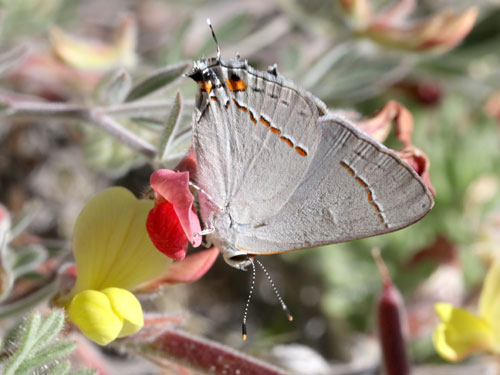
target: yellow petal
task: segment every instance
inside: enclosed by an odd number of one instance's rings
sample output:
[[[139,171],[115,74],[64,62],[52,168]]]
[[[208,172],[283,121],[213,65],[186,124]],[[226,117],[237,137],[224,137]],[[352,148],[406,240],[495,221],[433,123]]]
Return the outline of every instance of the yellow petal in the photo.
[[[346,15],[352,20],[356,27],[360,28],[365,26],[368,22],[372,15],[371,3],[366,0],[341,0],[340,4]]]
[[[481,316],[486,320],[487,320],[492,327],[496,341],[496,346],[500,347],[500,323],[499,319],[500,315],[500,260],[496,259],[490,268],[484,282],[483,288],[481,292],[479,303],[479,311]]]
[[[453,305],[445,303],[441,303],[434,306],[442,322],[435,330],[433,336],[433,343],[438,353],[444,358],[450,361],[458,361],[472,353],[480,351],[488,351],[492,350],[494,343],[494,337],[490,325],[485,320],[474,315],[463,309],[453,307]]]
[[[131,335],[139,331],[142,327],[144,323],[141,305],[135,296],[130,292],[126,290],[118,288],[108,288],[101,291],[109,298],[109,300],[114,312],[123,322],[123,327],[117,337],[123,337]]]
[[[123,327],[122,319],[114,312],[109,299],[105,294],[94,290],[87,290],[79,293],[72,299],[68,309],[68,314],[71,321],[90,339],[100,345],[105,345],[117,338]]]
[[[77,38],[66,33],[57,27],[53,27],[50,31],[51,44],[55,54],[68,65],[78,69],[84,69],[101,70],[118,66],[132,66],[135,62],[136,58],[135,54],[136,38],[137,33],[135,19],[130,15],[122,18],[120,25],[113,43],[107,44]]]
[[[141,283],[152,279],[162,274],[172,261],[157,250],[149,238],[146,228],[146,219],[149,211],[153,206],[153,202],[149,201],[136,199],[131,192],[124,188],[114,187],[105,190],[98,194],[84,207],[75,224],[73,243],[73,249],[77,265],[78,273],[76,285],[73,289],[72,295],[87,289],[102,290],[112,286],[129,290]]]

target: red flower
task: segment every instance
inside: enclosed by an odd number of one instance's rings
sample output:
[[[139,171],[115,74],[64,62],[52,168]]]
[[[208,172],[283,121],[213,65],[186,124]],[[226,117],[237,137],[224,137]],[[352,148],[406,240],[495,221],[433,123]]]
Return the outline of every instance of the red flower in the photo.
[[[155,207],[150,211],[146,225],[150,237],[155,246],[164,254],[176,260],[184,259],[187,249],[188,240],[195,247],[201,245],[201,236],[195,238],[195,234],[201,231],[200,223],[197,215],[193,208],[194,198],[189,189],[189,172],[176,172],[164,169],[161,169],[154,172],[150,178],[150,182],[151,186],[155,192]]]

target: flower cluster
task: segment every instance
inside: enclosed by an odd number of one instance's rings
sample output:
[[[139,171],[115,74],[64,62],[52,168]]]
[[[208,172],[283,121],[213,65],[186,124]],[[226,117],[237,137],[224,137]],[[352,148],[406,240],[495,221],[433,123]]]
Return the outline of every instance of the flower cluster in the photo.
[[[180,260],[184,258],[187,250],[188,241],[197,248],[201,243],[201,236],[195,238],[196,234],[201,231],[199,220],[196,213],[193,208],[194,198],[189,189],[189,172],[175,172],[164,169],[156,170],[151,176],[150,181],[151,186],[155,193],[155,207],[151,211],[148,217],[147,224],[148,232],[157,249],[172,259]]]
[[[69,318],[88,338],[101,345],[105,345],[118,338],[137,333],[144,324],[141,304],[133,292],[139,290],[143,292],[156,290],[161,286],[169,283],[194,281],[202,276],[212,265],[218,253],[217,249],[206,250],[187,257],[181,262],[172,260],[184,258],[188,240],[198,246],[201,240],[195,241],[194,234],[199,230],[200,224],[192,207],[193,199],[188,186],[189,177],[187,172],[183,173],[161,170],[152,176],[153,187],[158,193],[155,201],[138,199],[127,189],[119,187],[108,188],[97,195],[84,207],[76,221],[73,239],[73,248],[77,271],[76,281],[70,292],[56,298],[55,302],[67,309]]]

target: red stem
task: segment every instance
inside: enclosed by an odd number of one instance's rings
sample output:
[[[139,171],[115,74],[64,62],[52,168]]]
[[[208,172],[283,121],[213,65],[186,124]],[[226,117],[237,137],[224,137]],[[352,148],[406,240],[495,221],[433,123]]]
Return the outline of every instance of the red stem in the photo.
[[[161,364],[162,360],[181,365],[196,371],[201,371],[212,374],[241,375],[285,375],[284,371],[278,368],[251,357],[238,352],[233,349],[212,341],[204,339],[176,330],[167,330],[153,341],[144,345],[138,347],[133,344],[127,345],[131,350],[136,351],[143,355],[157,364]]]

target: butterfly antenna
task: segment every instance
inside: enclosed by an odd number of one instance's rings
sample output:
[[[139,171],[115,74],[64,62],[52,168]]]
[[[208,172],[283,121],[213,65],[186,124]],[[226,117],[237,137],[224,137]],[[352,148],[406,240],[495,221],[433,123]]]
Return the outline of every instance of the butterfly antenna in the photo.
[[[287,307],[284,301],[278,291],[269,273],[262,263],[258,260],[256,258],[256,261],[260,267],[261,267],[265,274],[268,280],[271,285],[274,292],[280,303],[283,310],[287,316],[287,317],[289,321],[293,321],[293,317]]]
[[[247,335],[246,324],[247,320],[248,310],[255,286],[256,276],[256,269],[253,261],[251,261],[252,269],[252,278],[249,293],[245,307],[243,316],[242,329],[242,339],[246,341]]]
[[[220,61],[221,55],[221,53],[219,45],[213,28],[211,22],[209,18],[206,19],[207,23],[211,30],[212,35],[216,45],[217,55],[216,57],[217,61]]]

